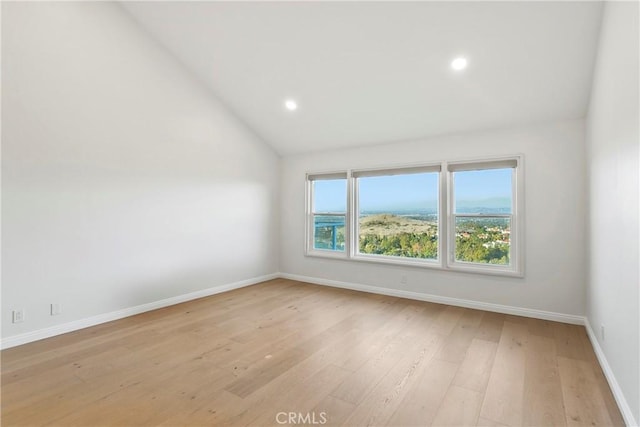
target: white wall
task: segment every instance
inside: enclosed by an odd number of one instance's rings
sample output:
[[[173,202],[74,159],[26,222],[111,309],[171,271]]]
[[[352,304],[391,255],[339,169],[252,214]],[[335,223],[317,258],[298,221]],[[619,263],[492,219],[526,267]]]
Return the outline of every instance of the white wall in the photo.
[[[203,289],[278,272],[278,156],[241,123],[161,47],[154,42],[116,3],[2,2],[2,116],[3,128],[2,167],[2,237],[2,338]],[[26,322],[11,324],[11,309],[25,308]],[[63,315],[49,316],[49,303],[62,303]]]
[[[640,422],[640,363],[639,242],[639,143],[639,48],[639,10],[637,2],[607,2],[604,13],[598,57],[595,70],[591,102],[587,122],[587,134],[589,182],[589,219],[587,233],[590,237],[588,263],[587,317],[598,338],[598,342],[618,382],[636,422]],[[601,325],[605,325],[605,338],[600,335]]]
[[[464,134],[362,148],[283,157],[282,161],[281,184],[282,191],[281,252],[281,272],[359,284],[404,290],[581,316],[584,312],[585,251],[584,222],[585,188],[584,157],[584,121],[577,120],[509,130]],[[338,260],[304,257],[304,193],[306,172],[410,163],[506,155],[524,153],[525,172],[526,236],[525,278],[511,278]],[[400,284],[402,275],[407,276],[407,284]]]

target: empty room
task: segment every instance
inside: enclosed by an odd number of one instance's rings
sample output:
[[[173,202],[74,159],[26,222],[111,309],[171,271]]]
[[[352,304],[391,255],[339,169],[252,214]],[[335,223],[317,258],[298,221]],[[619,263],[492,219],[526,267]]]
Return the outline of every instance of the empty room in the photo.
[[[640,422],[640,2],[636,1],[413,1],[1,1],[1,41],[1,421],[3,426],[638,426]]]

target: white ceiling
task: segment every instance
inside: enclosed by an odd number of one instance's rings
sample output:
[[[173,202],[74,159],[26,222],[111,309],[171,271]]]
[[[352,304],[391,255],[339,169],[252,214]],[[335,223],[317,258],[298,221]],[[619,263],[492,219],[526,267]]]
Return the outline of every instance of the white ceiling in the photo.
[[[552,120],[584,117],[587,108],[603,4],[596,2],[180,2],[168,2],[126,2],[122,5],[157,39],[211,88],[213,92],[256,132],[284,156],[293,153],[410,139],[438,134],[502,127]],[[453,72],[448,64],[459,54],[469,58],[469,67],[462,73]],[[296,99],[300,108],[292,114],[283,107],[285,98]]]

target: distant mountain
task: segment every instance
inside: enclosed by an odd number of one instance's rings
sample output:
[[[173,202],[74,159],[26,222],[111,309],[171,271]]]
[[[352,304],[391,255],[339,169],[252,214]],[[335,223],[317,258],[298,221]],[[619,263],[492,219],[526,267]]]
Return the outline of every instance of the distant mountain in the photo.
[[[495,198],[475,199],[470,199],[457,201],[457,208],[470,208],[479,209],[483,208],[494,209],[511,209],[511,199],[507,197],[493,197]]]

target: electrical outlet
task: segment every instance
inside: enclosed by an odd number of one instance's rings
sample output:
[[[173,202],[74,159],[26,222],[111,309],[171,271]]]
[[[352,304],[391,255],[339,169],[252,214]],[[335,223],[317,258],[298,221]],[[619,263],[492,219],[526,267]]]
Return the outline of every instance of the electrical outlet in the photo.
[[[605,338],[605,327],[602,323],[601,325],[601,338],[604,342]]]
[[[53,303],[51,304],[50,313],[52,316],[59,315],[62,313],[62,307],[60,303]]]
[[[15,323],[19,323],[24,321],[25,317],[24,309],[16,309],[12,311],[12,322]]]

